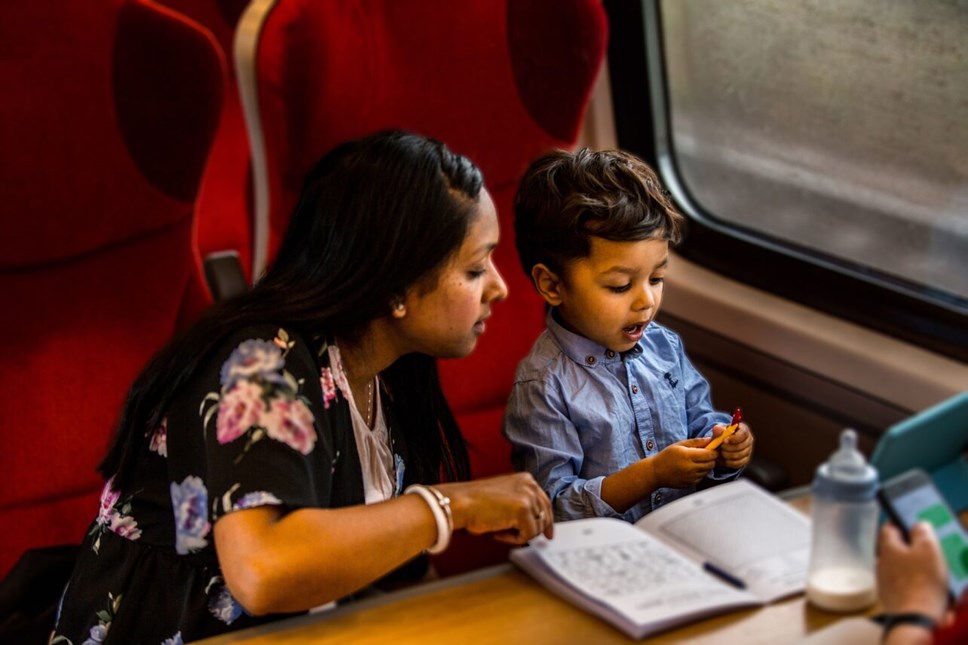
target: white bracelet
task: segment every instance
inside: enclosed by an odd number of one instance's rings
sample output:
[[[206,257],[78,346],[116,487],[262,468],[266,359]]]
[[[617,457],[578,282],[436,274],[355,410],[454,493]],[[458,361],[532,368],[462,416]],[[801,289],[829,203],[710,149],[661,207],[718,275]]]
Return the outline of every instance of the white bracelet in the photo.
[[[414,493],[418,495],[426,502],[434,516],[437,528],[437,540],[426,552],[430,554],[439,554],[447,548],[453,531],[453,521],[449,498],[439,492],[436,488],[418,484],[408,486],[404,491],[405,494]]]

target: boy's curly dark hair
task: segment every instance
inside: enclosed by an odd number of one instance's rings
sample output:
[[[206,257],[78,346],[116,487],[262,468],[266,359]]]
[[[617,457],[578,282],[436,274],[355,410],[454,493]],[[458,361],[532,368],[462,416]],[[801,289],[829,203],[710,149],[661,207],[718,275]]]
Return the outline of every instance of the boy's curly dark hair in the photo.
[[[586,256],[590,253],[589,237],[595,236],[612,241],[635,241],[647,239],[664,239],[675,245],[681,240],[685,219],[677,210],[652,169],[636,156],[620,151],[593,151],[583,148],[573,153],[561,150],[550,152],[537,159],[527,168],[514,200],[516,246],[523,269],[528,276],[536,264],[542,263],[556,273],[561,273],[569,261]]]

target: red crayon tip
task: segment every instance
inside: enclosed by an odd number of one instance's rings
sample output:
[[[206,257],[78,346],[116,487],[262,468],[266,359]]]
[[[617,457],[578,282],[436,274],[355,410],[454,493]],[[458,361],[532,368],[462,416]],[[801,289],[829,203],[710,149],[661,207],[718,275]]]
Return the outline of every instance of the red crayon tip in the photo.
[[[734,412],[731,420],[730,425],[735,425],[740,423],[743,419],[743,415],[741,410],[738,406]]]

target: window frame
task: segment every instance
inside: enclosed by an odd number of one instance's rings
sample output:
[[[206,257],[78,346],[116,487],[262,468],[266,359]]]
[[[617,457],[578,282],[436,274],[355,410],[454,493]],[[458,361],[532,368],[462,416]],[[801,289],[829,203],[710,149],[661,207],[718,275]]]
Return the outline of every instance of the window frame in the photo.
[[[669,99],[666,83],[659,0],[603,0],[610,26],[608,53],[617,140],[620,147],[639,156],[652,165],[689,222],[685,239],[676,252],[707,269],[766,291],[956,359],[968,362],[968,318],[947,295],[803,248],[757,235],[740,227],[715,224],[716,218],[694,199],[682,179],[672,149]]]

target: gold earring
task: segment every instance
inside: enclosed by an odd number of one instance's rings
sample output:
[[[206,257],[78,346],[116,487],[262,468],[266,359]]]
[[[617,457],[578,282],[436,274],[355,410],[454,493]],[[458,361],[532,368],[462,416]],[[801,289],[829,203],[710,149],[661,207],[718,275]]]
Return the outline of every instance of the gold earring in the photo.
[[[397,317],[402,317],[406,314],[406,309],[405,304],[401,301],[397,301],[393,306],[393,314]]]

